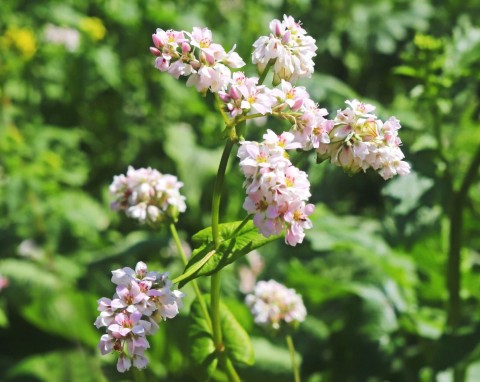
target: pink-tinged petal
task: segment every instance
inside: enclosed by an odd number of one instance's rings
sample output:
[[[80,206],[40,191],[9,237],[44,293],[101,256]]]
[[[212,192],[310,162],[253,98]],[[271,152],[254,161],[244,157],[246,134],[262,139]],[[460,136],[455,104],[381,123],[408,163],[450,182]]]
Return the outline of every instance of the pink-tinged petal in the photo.
[[[123,354],[119,357],[117,364],[117,370],[122,373],[130,369],[131,365],[131,360]]]
[[[311,204],[307,204],[305,207],[304,211],[307,216],[311,215],[314,211],[315,209],[315,205]]]
[[[98,310],[100,311],[104,311],[111,308],[111,304],[112,300],[104,297],[103,297],[97,301],[98,305]]]
[[[124,302],[119,299],[115,299],[113,300],[112,301],[111,306],[113,310],[116,310],[125,308],[127,306]]]
[[[147,272],[147,266],[144,262],[140,261],[136,264],[135,271],[135,273],[138,278],[143,278],[143,274],[144,276]]]
[[[113,350],[115,338],[114,337],[108,334],[105,334],[101,336],[98,346],[99,349],[103,356],[104,355],[109,353]]]
[[[142,369],[146,368],[148,364],[148,360],[145,356],[136,354],[136,355],[133,356],[133,363],[134,367],[139,368],[137,369]]]

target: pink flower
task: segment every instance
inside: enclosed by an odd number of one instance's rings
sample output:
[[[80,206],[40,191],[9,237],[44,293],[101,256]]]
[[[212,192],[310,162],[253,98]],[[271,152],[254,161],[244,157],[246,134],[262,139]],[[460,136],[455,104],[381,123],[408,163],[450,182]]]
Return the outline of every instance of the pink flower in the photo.
[[[153,318],[164,319],[176,317],[182,305],[182,299],[185,295],[177,290],[171,290],[172,284],[166,273],[149,272],[147,266],[144,262],[137,262],[135,270],[126,267],[112,271],[112,281],[117,285],[115,294],[112,299],[102,298],[98,300],[98,309],[100,313],[95,322],[97,328],[106,327],[106,332],[101,338],[98,346],[101,353],[107,354],[113,351],[121,353],[116,368],[122,373],[130,368],[132,363],[137,368],[145,368],[149,360],[143,354],[149,346],[146,336],[154,334],[158,329],[158,325]],[[171,183],[167,182],[175,188],[175,182]],[[128,348],[128,354],[124,352]]]
[[[289,204],[288,210],[284,215],[285,222],[287,223],[287,229],[285,238],[285,242],[290,245],[294,246],[299,243],[302,243],[305,235],[303,230],[312,228],[312,223],[307,217],[312,214],[315,208],[313,204],[309,204],[305,205],[305,202],[301,201],[296,201]]]

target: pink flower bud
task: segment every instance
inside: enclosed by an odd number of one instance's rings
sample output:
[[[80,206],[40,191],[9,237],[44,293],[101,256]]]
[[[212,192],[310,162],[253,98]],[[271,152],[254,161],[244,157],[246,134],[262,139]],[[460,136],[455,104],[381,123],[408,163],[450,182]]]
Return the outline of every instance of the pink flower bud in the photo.
[[[281,24],[279,20],[275,20],[274,23],[274,27],[275,35],[280,36],[281,36]]]
[[[190,52],[191,48],[189,44],[187,43],[189,42],[182,42],[181,49],[182,47],[182,52],[185,53],[186,53]]]
[[[151,53],[155,56],[160,56],[162,53],[158,49],[154,47],[150,47],[149,49]]]
[[[163,44],[161,40],[157,34],[152,34],[152,39],[155,46],[155,47],[160,48],[164,47],[163,46]]]
[[[289,31],[288,31],[283,35],[282,39],[282,43],[285,44],[287,44],[290,40],[291,36],[291,32]]]

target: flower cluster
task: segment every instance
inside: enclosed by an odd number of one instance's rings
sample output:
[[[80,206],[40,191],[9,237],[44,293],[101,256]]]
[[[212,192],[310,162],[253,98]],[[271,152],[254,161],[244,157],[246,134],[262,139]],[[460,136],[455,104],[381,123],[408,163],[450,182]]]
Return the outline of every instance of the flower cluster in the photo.
[[[98,299],[98,309],[100,313],[94,324],[97,328],[106,327],[106,334],[102,335],[98,347],[103,355],[116,351],[119,355],[117,366],[118,372],[124,372],[132,366],[142,369],[146,367],[148,360],[145,356],[145,351],[149,346],[146,336],[156,333],[158,327],[157,322],[175,317],[182,306],[183,293],[177,290],[171,290],[172,284],[168,277],[168,273],[148,272],[146,264],[138,261],[135,270],[127,267],[112,272],[112,282],[117,285],[113,299],[104,298]]]
[[[115,198],[111,205],[113,210],[124,210],[127,216],[138,220],[142,223],[147,223],[151,225],[157,225],[170,220],[175,221],[179,213],[186,211],[185,197],[180,194],[179,190],[183,185],[174,175],[162,174],[157,170],[150,168],[141,168],[137,170],[130,166],[126,175],[121,175],[115,176],[113,182],[110,187],[110,192]]]
[[[189,76],[187,86],[195,86],[198,91],[203,92],[209,91],[216,92],[225,89],[231,79],[231,68],[240,68],[246,64],[234,50],[235,46],[227,53],[221,45],[212,41],[212,32],[207,28],[194,27],[192,32],[157,29],[156,33],[152,35],[154,46],[150,48],[151,53],[157,57],[155,63],[156,68],[163,72],[167,72],[177,79],[181,76]]]
[[[275,234],[279,234],[286,228],[285,242],[293,246],[302,242],[305,235],[303,230],[311,228],[312,224],[308,217],[314,211],[314,205],[305,203],[310,196],[310,185],[306,173],[300,170],[290,162],[286,150],[300,147],[299,144],[294,142],[294,135],[288,132],[277,135],[269,129],[262,143],[247,141],[242,142],[238,152],[241,169],[246,178],[245,184],[247,195],[243,206],[248,213],[254,214],[253,221],[263,235],[267,237]]]
[[[275,84],[279,83],[281,79],[294,82],[301,77],[309,77],[313,72],[314,63],[312,59],[316,54],[317,47],[313,38],[307,35],[305,30],[290,16],[284,16],[282,21],[276,19],[270,22],[270,30],[271,32],[269,36],[262,36],[253,43],[254,50],[252,57],[252,63],[257,64],[258,72],[263,73],[267,66],[273,63],[274,79]]]
[[[385,123],[378,119],[372,112],[376,108],[369,104],[360,103],[357,99],[346,102],[349,107],[343,110],[339,110],[333,122],[333,129],[329,132],[330,144],[323,143],[316,149],[320,159],[329,159],[334,164],[340,166],[350,172],[354,173],[371,168],[379,173],[384,179],[388,179],[397,174],[406,175],[411,171],[408,163],[402,160],[404,155],[400,148],[401,142],[397,132],[401,127],[399,121],[394,117],[390,117]]]
[[[237,72],[233,74],[231,83],[229,85],[228,91],[221,91],[218,93],[220,98],[226,105],[231,117],[235,117],[239,115],[246,115],[257,114],[264,115],[268,113],[272,113],[272,107],[276,105],[277,101],[270,89],[263,85],[258,85],[258,77],[246,77],[243,72]]]
[[[253,315],[255,323],[272,330],[279,330],[284,325],[294,327],[304,320],[307,312],[302,300],[302,297],[296,293],[294,289],[290,289],[279,283],[273,280],[267,281],[259,281],[256,285],[252,294],[246,295],[246,303]]]

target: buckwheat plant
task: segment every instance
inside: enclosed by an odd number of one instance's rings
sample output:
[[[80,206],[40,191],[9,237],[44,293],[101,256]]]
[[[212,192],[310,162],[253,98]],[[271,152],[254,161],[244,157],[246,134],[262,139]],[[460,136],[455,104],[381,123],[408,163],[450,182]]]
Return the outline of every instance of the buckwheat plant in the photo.
[[[357,100],[347,100],[345,109],[339,109],[333,118],[311,98],[306,88],[295,84],[298,79],[309,78],[313,72],[317,47],[315,41],[293,17],[285,15],[282,20],[271,20],[268,35],[259,37],[253,44],[252,62],[260,76],[250,76],[240,69],[246,65],[233,46],[229,51],[215,41],[211,31],[204,27],[195,27],[190,31],[158,30],[152,35],[153,45],[149,50],[155,58],[155,68],[178,79],[185,76],[187,84],[206,96],[214,97],[226,130],[218,138],[224,140],[224,146],[213,188],[211,216],[211,226],[199,231],[191,238],[194,248],[191,258],[187,260],[175,226],[180,214],[186,211],[186,202],[179,190],[183,185],[174,175],[165,175],[152,168],[135,169],[130,167],[125,175],[116,176],[109,190],[113,197],[112,208],[154,228],[168,226],[185,266],[184,271],[170,282],[165,273],[147,273],[145,264],[139,262],[135,271],[128,268],[115,271],[112,280],[118,286],[113,300],[99,299],[100,314],[96,326],[107,328],[99,344],[103,354],[115,351],[119,354],[118,371],[125,371],[132,365],[141,368],[146,366],[145,349],[149,346],[145,337],[156,330],[158,318],[174,318],[181,306],[182,292],[170,289],[176,283],[181,288],[188,283],[192,286],[196,297],[190,308],[190,355],[195,377],[201,380],[212,380],[220,370],[232,381],[240,381],[235,365],[251,365],[254,361],[252,346],[248,336],[220,299],[222,268],[271,241],[282,238],[289,247],[303,242],[307,230],[314,228],[310,217],[315,207],[309,201],[311,194],[308,175],[297,166],[299,159],[314,152],[318,162],[329,162],[352,174],[371,169],[385,179],[410,173],[409,163],[405,162],[398,131],[401,126],[394,116],[383,122],[373,112],[375,107]],[[300,296],[274,281],[258,283],[253,293],[246,298],[257,322],[275,331],[295,328],[305,317],[306,311]],[[246,213],[242,221],[219,223],[219,212],[226,168],[234,147],[239,161],[239,169],[244,176],[245,199],[243,205]],[[276,118],[289,128],[263,131],[262,141],[248,140],[247,121]],[[196,278],[210,276],[210,295],[203,294],[196,282]],[[289,331],[287,341],[291,353],[295,380],[300,381],[292,340]],[[258,122],[251,128],[260,129]],[[264,82],[271,77],[271,85]]]

